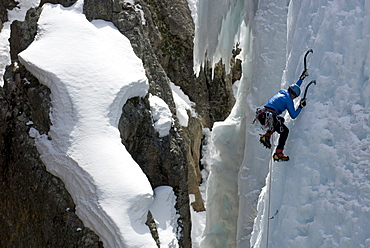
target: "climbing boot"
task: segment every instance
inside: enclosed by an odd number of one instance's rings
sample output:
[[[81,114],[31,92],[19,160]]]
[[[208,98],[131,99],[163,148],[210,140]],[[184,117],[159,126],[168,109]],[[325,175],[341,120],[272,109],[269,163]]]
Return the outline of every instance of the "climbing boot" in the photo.
[[[289,156],[288,156],[284,154],[283,155],[283,150],[279,149],[276,149],[275,154],[274,152],[273,157],[274,161],[289,161]]]
[[[271,145],[270,140],[271,134],[267,132],[263,135],[259,135],[261,136],[260,139],[260,143],[264,146],[269,149],[271,149]]]

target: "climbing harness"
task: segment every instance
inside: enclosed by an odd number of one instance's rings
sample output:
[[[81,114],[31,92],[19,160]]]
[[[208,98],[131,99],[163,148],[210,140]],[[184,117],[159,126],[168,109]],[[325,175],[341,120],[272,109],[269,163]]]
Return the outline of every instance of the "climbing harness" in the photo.
[[[283,117],[279,116],[275,113],[271,112],[270,110],[266,109],[257,108],[256,113],[256,115],[252,122],[252,124],[254,124],[258,121],[261,125],[263,130],[264,129],[269,130],[273,132],[276,125],[278,123],[280,127],[280,130],[278,131],[283,132],[284,130],[284,128],[282,126],[283,123],[284,125],[285,120]]]
[[[252,122],[252,124],[254,124],[258,121],[261,124],[262,128],[262,129],[273,130],[274,124],[274,115],[277,115],[266,109],[257,108],[256,113],[256,115]]]

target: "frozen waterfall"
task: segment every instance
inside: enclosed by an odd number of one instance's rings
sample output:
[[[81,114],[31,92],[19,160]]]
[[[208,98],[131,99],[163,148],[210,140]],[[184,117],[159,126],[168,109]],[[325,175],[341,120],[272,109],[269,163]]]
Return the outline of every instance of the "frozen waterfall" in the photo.
[[[286,1],[202,0],[197,3],[197,9],[194,65],[196,73],[207,59],[214,65],[221,57],[224,62],[230,60],[231,52],[237,42],[242,49],[243,73],[239,89],[237,102],[230,116],[223,122],[216,123],[212,131],[212,147],[208,161],[210,172],[207,191],[207,220],[201,247],[370,247],[370,182],[370,134],[370,117],[369,113],[370,91],[368,58],[370,58],[369,47],[370,3],[362,1]],[[268,193],[270,151],[263,148],[258,141],[259,128],[251,124],[256,108],[262,106],[274,93],[296,81],[303,69],[302,56],[309,47],[315,51],[308,60],[309,76],[302,86],[306,86],[309,81],[315,79],[318,84],[309,90],[307,106],[296,120],[285,119],[290,132],[285,152],[292,158],[288,163],[272,163],[272,190]],[[271,192],[271,214],[277,213],[270,221],[268,242],[266,237],[268,197]]]

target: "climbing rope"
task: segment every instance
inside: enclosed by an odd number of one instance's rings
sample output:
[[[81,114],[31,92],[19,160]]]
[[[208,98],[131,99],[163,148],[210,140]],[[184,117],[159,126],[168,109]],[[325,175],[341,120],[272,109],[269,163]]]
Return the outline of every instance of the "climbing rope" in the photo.
[[[273,133],[271,136],[271,144],[272,144],[270,157],[269,170],[269,179],[268,196],[268,216],[267,225],[267,229],[266,236],[267,234],[266,243],[266,248],[268,248],[269,244],[269,237],[270,221],[271,217],[270,216],[271,196],[271,192],[272,178],[272,168],[273,150]]]

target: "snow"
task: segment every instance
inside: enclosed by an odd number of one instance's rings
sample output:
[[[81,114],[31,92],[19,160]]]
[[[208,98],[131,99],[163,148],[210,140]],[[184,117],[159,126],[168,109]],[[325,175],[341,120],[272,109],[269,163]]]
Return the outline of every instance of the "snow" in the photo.
[[[37,7],[41,0],[17,0],[18,4],[17,7],[10,11],[8,9],[8,22],[3,23],[3,27],[0,31],[0,82],[0,86],[4,86],[3,76],[5,72],[5,67],[11,63],[10,58],[10,45],[8,40],[10,37],[10,26],[13,21],[17,20],[24,21],[26,14],[27,10],[33,7]]]
[[[140,13],[141,18],[142,22],[143,27],[144,26],[146,25],[146,21],[145,17],[144,12],[142,9],[142,6],[138,4],[134,5],[134,7],[135,11]]]
[[[369,247],[370,225],[369,205],[370,201],[370,172],[369,166],[370,129],[369,98],[370,88],[368,71],[369,45],[370,6],[368,2],[352,1],[260,1],[252,12],[243,11],[241,0],[218,2],[205,0],[198,2],[195,44],[195,73],[207,57],[213,65],[219,57],[228,65],[230,51],[235,40],[244,51],[240,57],[243,61],[243,74],[238,91],[238,101],[229,117],[224,122],[216,123],[212,131],[212,144],[207,160],[210,170],[207,188],[207,217],[202,247],[267,247],[267,234],[269,247]],[[296,81],[303,68],[303,55],[310,47],[315,52],[308,57],[309,77],[305,80],[303,87],[315,78],[317,85],[310,88],[307,97],[307,106],[295,121],[286,116],[290,132],[285,151],[292,159],[288,163],[272,163],[271,191],[269,170],[270,152],[260,146],[258,139],[259,128],[251,124],[256,108],[262,106],[274,93]],[[245,148],[242,154],[233,151],[243,145],[240,137],[245,137]],[[236,113],[245,111],[247,117],[238,119]],[[237,35],[242,32],[253,35]],[[278,136],[274,135],[275,146]]]
[[[192,247],[200,247],[200,246],[202,240],[204,228],[206,224],[205,222],[206,218],[206,211],[197,212],[190,206],[191,217],[192,227],[191,235],[192,237]],[[195,196],[191,194],[190,197],[190,203],[194,202],[195,200]],[[204,195],[204,194],[205,193],[201,194]]]
[[[150,93],[149,97],[150,107],[155,130],[159,133],[159,137],[163,137],[168,135],[170,131],[172,124],[172,114],[168,106],[164,100],[157,96],[151,95]]]
[[[177,223],[178,215],[175,208],[176,201],[176,197],[171,187],[167,186],[160,186],[155,189],[154,192],[156,200],[150,208],[151,213],[152,213],[154,218],[158,221],[157,229],[159,234],[161,247],[165,247],[174,248],[178,247],[176,224]]]
[[[196,117],[197,115],[194,108],[192,107],[195,107],[195,103],[191,102],[188,96],[183,92],[179,86],[177,86],[171,82],[171,87],[172,93],[176,107],[176,115],[179,121],[180,125],[186,127],[188,126],[189,116],[188,111],[190,112],[191,117]]]
[[[51,102],[52,106],[50,116],[52,125],[48,134],[40,135],[36,129],[30,128],[30,136],[35,138],[35,144],[48,171],[61,178],[76,204],[76,212],[86,226],[98,234],[105,247],[156,247],[155,242],[145,224],[149,208],[154,212],[160,227],[159,233],[167,233],[159,238],[165,242],[174,243],[174,234],[170,235],[171,231],[176,228],[176,219],[174,215],[174,196],[171,188],[156,191],[155,196],[146,176],[121,143],[119,131],[117,127],[123,105],[130,98],[138,96],[143,98],[148,92],[148,83],[141,60],[136,57],[128,39],[117,30],[112,23],[100,20],[88,22],[82,13],[82,1],[78,1],[72,8],[65,8],[60,5],[45,4],[38,23],[38,32],[34,42],[24,51],[19,56],[21,63],[44,84],[51,89]],[[161,215],[158,211],[162,206],[170,215]],[[170,218],[171,224],[166,223]]]
[[[123,1],[132,5],[135,5],[135,0],[125,0]]]

